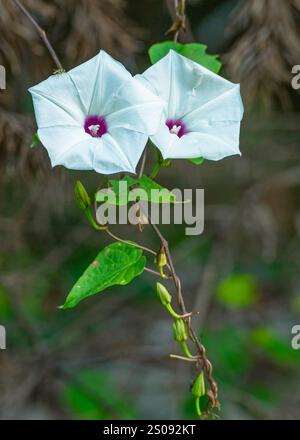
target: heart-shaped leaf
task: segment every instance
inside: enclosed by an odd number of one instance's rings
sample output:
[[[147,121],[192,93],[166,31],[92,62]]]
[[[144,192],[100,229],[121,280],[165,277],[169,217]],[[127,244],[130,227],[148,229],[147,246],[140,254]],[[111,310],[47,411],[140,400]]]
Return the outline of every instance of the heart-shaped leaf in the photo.
[[[177,42],[169,41],[164,42],[155,44],[150,47],[149,52],[150,59],[153,65],[162,58],[168,54],[171,49],[175,51],[183,56],[192,60],[210,70],[215,73],[219,73],[222,66],[222,64],[218,59],[218,55],[211,55],[206,52],[208,46],[198,43],[194,43],[182,44]]]
[[[101,292],[107,288],[116,285],[126,285],[143,272],[146,263],[146,259],[143,255],[143,251],[129,244],[121,243],[117,242],[107,246],[100,252],[76,283],[67,297],[65,303],[61,308],[65,309],[74,307],[85,298]]]

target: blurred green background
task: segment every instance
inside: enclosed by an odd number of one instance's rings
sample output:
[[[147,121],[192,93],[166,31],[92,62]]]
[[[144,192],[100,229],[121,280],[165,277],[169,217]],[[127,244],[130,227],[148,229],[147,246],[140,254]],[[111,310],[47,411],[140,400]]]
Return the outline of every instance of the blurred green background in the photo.
[[[186,237],[182,226],[163,227],[172,247],[177,270],[181,277],[188,308],[201,313],[194,320],[214,367],[214,374],[219,386],[222,419],[300,419],[300,352],[291,349],[291,328],[300,322],[300,138],[300,94],[291,88],[292,66],[300,63],[300,2],[296,0],[277,1],[273,0],[190,0],[188,6],[189,28],[182,41],[197,41],[207,44],[210,53],[219,53],[224,64],[221,74],[233,81],[241,83],[246,112],[241,135],[242,158],[234,157],[215,163],[207,162],[198,167],[187,161],[178,161],[161,173],[160,183],[170,188],[205,188],[205,231],[201,237]],[[181,419],[194,417],[194,408],[188,390],[194,374],[190,367],[169,359],[168,354],[178,350],[173,340],[170,319],[157,301],[151,276],[145,273],[128,286],[110,289],[85,301],[74,310],[60,311],[58,307],[82,272],[108,240],[91,229],[74,202],[73,187],[78,176],[92,193],[103,180],[103,176],[85,172],[77,173],[60,168],[52,170],[44,147],[30,148],[35,127],[28,87],[48,77],[54,71],[50,58],[31,25],[10,0],[0,0],[0,63],[7,69],[7,89],[0,93],[0,322],[7,329],[7,349],[0,352],[0,418],[22,418]],[[47,33],[67,69],[95,55],[101,47],[124,63],[134,74],[150,65],[147,55],[148,45],[166,38],[165,33],[172,23],[173,1],[65,0],[23,0]],[[134,237],[156,248],[157,242],[149,227],[141,234],[129,227],[115,228],[122,237]]]

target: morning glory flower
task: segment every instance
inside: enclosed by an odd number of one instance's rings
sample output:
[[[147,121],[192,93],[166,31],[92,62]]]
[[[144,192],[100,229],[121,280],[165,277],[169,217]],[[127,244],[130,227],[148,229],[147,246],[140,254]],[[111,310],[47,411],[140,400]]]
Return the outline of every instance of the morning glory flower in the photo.
[[[94,170],[100,173],[108,174],[123,171],[134,172],[149,136],[157,130],[162,114],[163,104],[160,99],[135,79],[131,75],[122,64],[116,61],[105,52],[101,50],[97,56],[68,72],[54,75],[37,85],[29,89],[32,95],[38,128],[38,137],[47,150],[51,160],[52,166],[61,165],[71,169],[82,170]]]
[[[167,55],[140,75],[135,76],[138,80],[163,99],[164,103],[163,119],[157,132],[150,137],[152,141],[160,150],[164,159],[175,158],[193,158],[202,157],[212,160],[219,160],[227,156],[240,154],[239,143],[240,122],[243,116],[243,106],[241,98],[239,85],[230,82],[220,76],[215,74],[193,61],[171,50]]]

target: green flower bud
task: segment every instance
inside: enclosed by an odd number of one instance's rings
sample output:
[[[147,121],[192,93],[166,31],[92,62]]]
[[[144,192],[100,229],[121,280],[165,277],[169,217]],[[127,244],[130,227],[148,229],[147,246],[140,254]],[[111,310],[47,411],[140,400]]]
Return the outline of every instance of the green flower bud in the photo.
[[[75,197],[79,208],[84,210],[90,207],[91,203],[90,197],[89,196],[86,190],[83,185],[80,181],[77,181],[75,185],[74,192],[75,190]]]
[[[161,250],[158,255],[157,260],[157,265],[158,267],[162,267],[166,266],[167,262],[167,258],[165,252],[162,250]]]
[[[157,291],[157,295],[162,305],[166,307],[167,306],[171,304],[172,297],[171,296],[167,289],[160,283],[157,283],[156,286]]]
[[[205,385],[204,374],[202,370],[201,372],[194,382],[191,390],[192,394],[195,398],[200,398],[200,397],[205,395]]]
[[[180,343],[187,341],[187,334],[185,324],[183,320],[184,319],[176,319],[173,323],[173,334],[176,341]]]
[[[167,265],[167,257],[163,246],[162,246],[159,251],[156,259],[156,263],[158,268],[158,270],[162,278],[166,278],[163,268]]]

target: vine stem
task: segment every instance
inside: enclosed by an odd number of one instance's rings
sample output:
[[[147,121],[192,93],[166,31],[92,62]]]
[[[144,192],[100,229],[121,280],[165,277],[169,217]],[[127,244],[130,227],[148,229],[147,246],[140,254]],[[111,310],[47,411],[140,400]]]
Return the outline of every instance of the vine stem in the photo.
[[[62,65],[53,47],[50,42],[44,29],[42,29],[25,6],[18,0],[13,0],[14,2],[20,9],[30,21],[34,27],[35,27],[41,38],[43,42],[50,54],[56,66],[59,70],[64,70]]]
[[[218,394],[218,388],[217,384],[214,379],[212,373],[212,364],[208,359],[206,355],[206,349],[201,343],[192,327],[192,322],[191,316],[186,318],[188,325],[188,329],[190,338],[196,346],[198,351],[200,360],[202,361],[204,370],[211,389],[211,394],[208,395],[211,401],[212,407],[219,407]],[[182,293],[181,284],[180,278],[178,277],[175,269],[168,242],[161,232],[157,226],[151,222],[151,218],[149,218],[149,223],[160,240],[163,247],[165,251],[170,268],[171,275],[176,291],[177,295],[177,299],[178,305],[183,315],[188,314]]]
[[[206,355],[206,350],[198,338],[196,333],[192,327],[192,316],[187,310],[182,293],[181,282],[176,272],[168,241],[161,232],[156,224],[152,223],[151,216],[147,215],[149,224],[152,228],[159,239],[162,247],[166,255],[171,278],[173,281],[177,295],[177,302],[183,316],[186,315],[185,320],[187,323],[189,336],[191,340],[195,345],[199,354],[199,360],[202,364],[198,365],[198,368],[202,367],[204,369],[211,391],[208,395],[210,399],[212,407],[219,408],[218,393],[218,386],[212,375],[212,365]],[[143,174],[145,166],[147,153],[145,148],[138,175],[140,179]]]
[[[166,0],[167,4],[167,6],[174,21],[171,27],[167,32],[167,34],[173,32],[174,32],[174,36],[173,38],[174,42],[178,42],[179,35],[181,30],[186,31],[186,0],[174,0],[174,4],[175,14],[173,14],[173,7],[171,6],[172,0]]]

